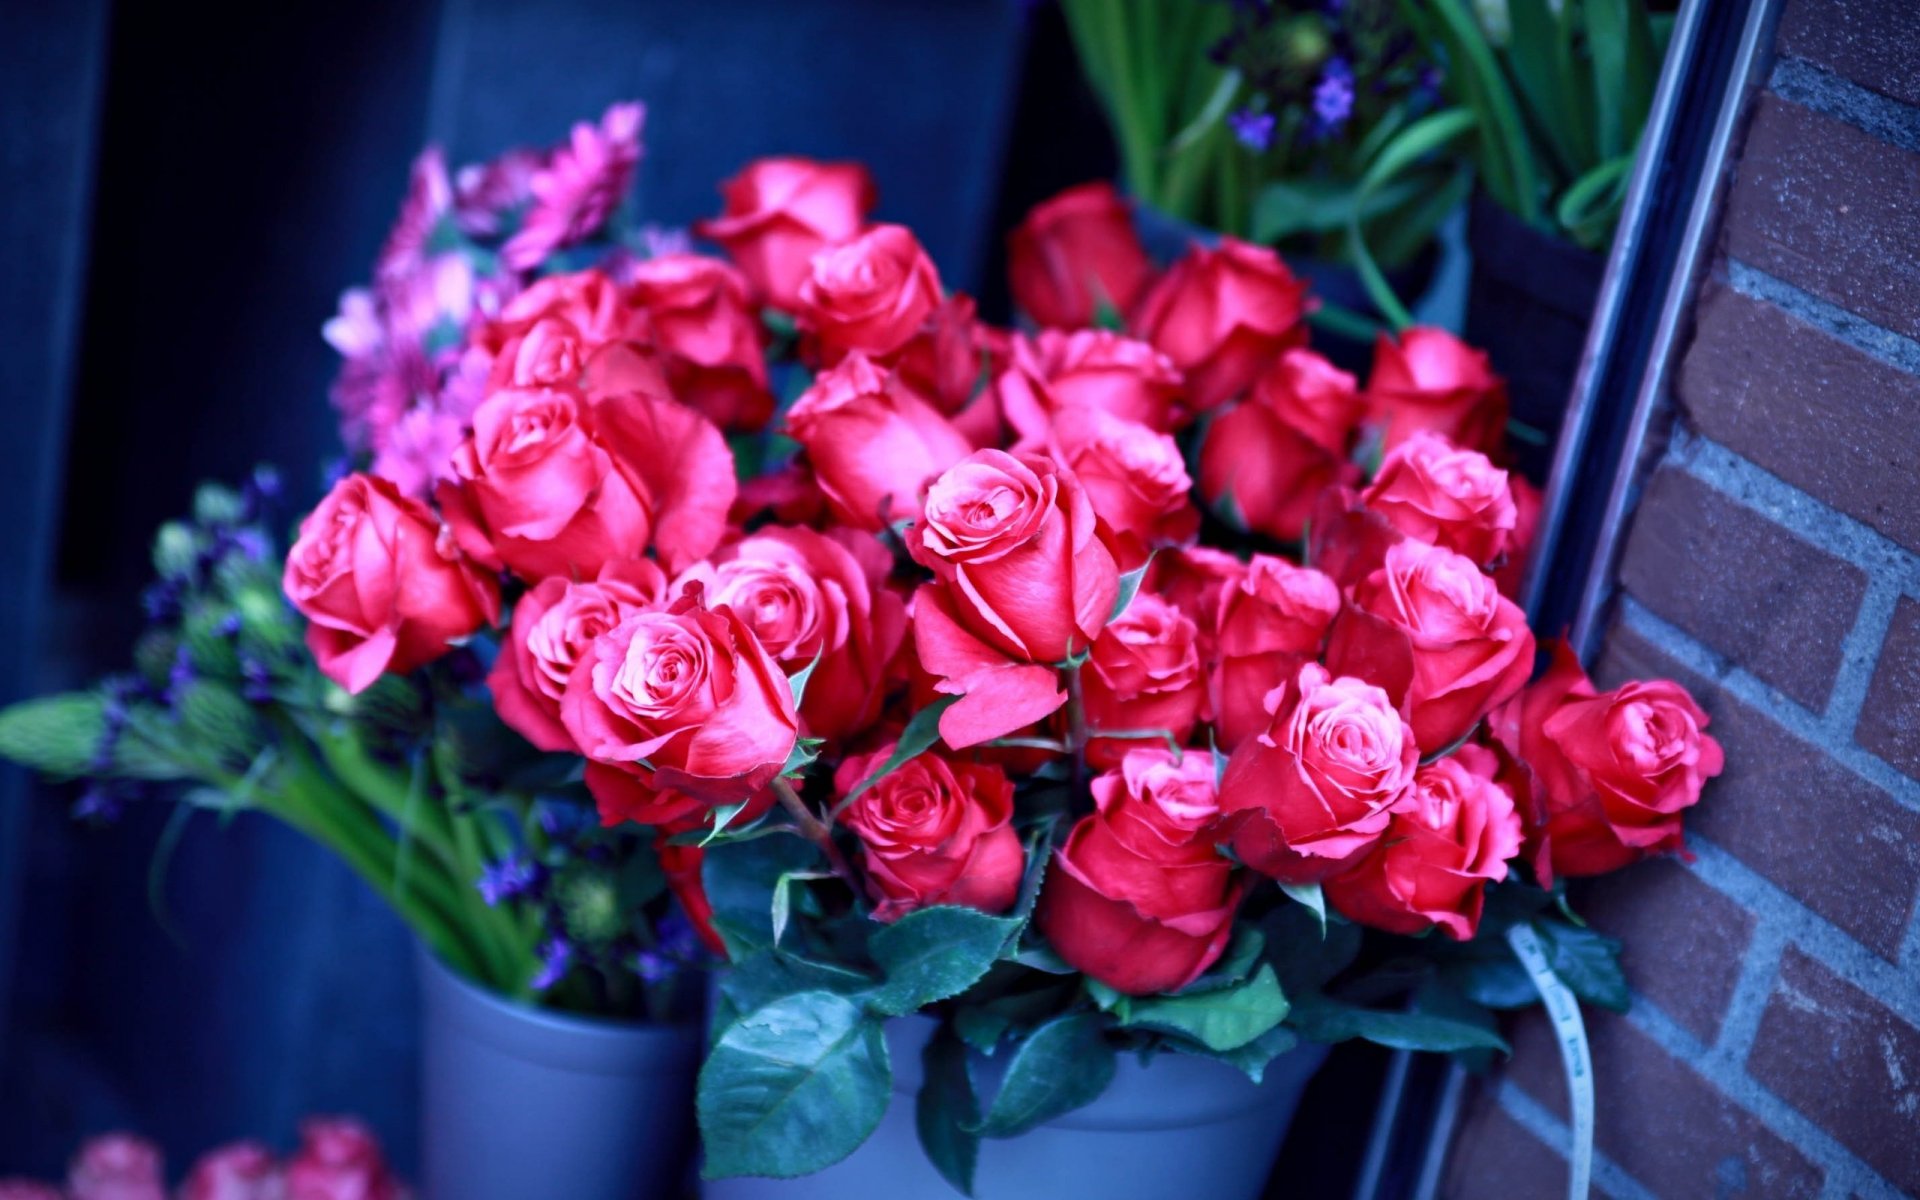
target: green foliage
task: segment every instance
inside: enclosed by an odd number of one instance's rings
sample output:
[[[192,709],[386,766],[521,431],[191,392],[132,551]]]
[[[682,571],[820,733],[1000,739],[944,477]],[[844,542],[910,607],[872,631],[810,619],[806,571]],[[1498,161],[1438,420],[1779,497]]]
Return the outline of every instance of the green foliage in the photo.
[[[1370,1009],[1335,1001],[1322,996],[1296,997],[1292,1022],[1302,1035],[1315,1041],[1336,1042],[1359,1038],[1392,1048],[1419,1051],[1450,1052],[1487,1048],[1505,1051],[1509,1048],[1496,1032],[1473,1022],[1414,1011]]]
[[[1125,613],[1140,589],[1144,577],[1151,565],[1152,555],[1148,560],[1139,567],[1119,575],[1117,595],[1108,618],[1109,623],[1116,620]]]
[[[1627,982],[1619,960],[1621,943],[1589,928],[1580,927],[1555,919],[1537,918],[1532,923],[1550,967],[1565,985],[1581,999],[1616,1012],[1624,1012],[1629,1007],[1630,999]]]
[[[713,922],[728,950],[729,957],[737,962],[773,945],[773,895],[781,876],[817,868],[819,851],[809,843],[796,837],[778,836],[716,844],[708,848],[702,866],[703,885],[714,911]]]
[[[870,1006],[886,1015],[901,1015],[959,994],[984,977],[1022,923],[1016,919],[991,916],[975,909],[953,906],[937,906],[914,911],[874,934],[868,948],[885,975],[885,982],[869,998]]]
[[[980,1123],[978,1101],[968,1072],[967,1047],[945,1026],[930,1039],[922,1051],[924,1081],[916,1099],[916,1128],[923,1151],[942,1177],[964,1195],[971,1196],[979,1149],[979,1134],[970,1131]]]
[[[184,689],[176,704],[181,737],[187,749],[225,767],[240,768],[253,759],[264,746],[266,734],[258,714],[234,689],[220,682],[203,678],[195,681]]]
[[[1168,1031],[1185,1035],[1212,1051],[1229,1051],[1243,1047],[1278,1027],[1290,1009],[1272,966],[1264,963],[1250,980],[1221,989],[1133,999],[1125,1026]]]
[[[98,749],[104,728],[103,703],[99,696],[89,693],[68,693],[20,702],[0,711],[0,756],[43,774],[60,778],[78,777],[87,773]]]
[[[1016,1047],[998,1091],[973,1130],[981,1136],[1001,1138],[1018,1136],[1047,1121],[1092,1102],[1108,1087],[1116,1069],[1115,1054],[1102,1033],[1103,1018],[1097,1014],[1082,1012],[1059,1016],[1042,1025]]]
[[[836,811],[841,811],[863,792],[910,760],[929,749],[939,739],[939,719],[946,710],[959,700],[959,696],[941,696],[931,704],[915,713],[899,737],[895,749],[875,772],[858,783],[841,803]]]

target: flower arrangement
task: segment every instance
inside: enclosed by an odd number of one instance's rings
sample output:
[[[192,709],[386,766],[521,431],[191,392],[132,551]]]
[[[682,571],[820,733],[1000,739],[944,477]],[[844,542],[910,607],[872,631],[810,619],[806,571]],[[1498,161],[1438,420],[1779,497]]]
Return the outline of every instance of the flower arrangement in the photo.
[[[1681,816],[1722,761],[1699,707],[1671,682],[1597,691],[1564,646],[1535,680],[1536,639],[1512,598],[1538,501],[1503,468],[1506,391],[1482,355],[1437,328],[1381,338],[1365,386],[1307,347],[1308,289],[1273,251],[1229,238],[1156,271],[1111,187],[1082,186],[1037,208],[1010,240],[1012,291],[1032,323],[1017,332],[986,324],[901,225],[874,222],[875,187],[864,167],[781,157],[753,162],[722,186],[723,212],[696,227],[725,257],[696,254],[671,237],[599,237],[637,159],[638,112],[621,106],[537,163],[513,156],[448,176],[426,156],[371,290],[350,294],[329,334],[350,356],[336,396],[358,463],[302,522],[279,581],[298,621],[271,594],[253,538],[211,521],[161,539],[193,548],[178,607],[131,692],[47,700],[0,715],[0,751],[62,774],[195,779],[205,803],[261,805],[334,844],[411,917],[438,954],[497,986],[553,994],[591,944],[603,990],[667,942],[648,907],[670,889],[703,943],[725,957],[697,1099],[709,1175],[804,1175],[855,1151],[889,1107],[888,1020],[930,1021],[918,1129],[933,1165],[966,1192],[983,1139],[1014,1137],[1100,1096],[1123,1053],[1205,1055],[1255,1076],[1301,1039],[1477,1053],[1501,1047],[1491,1010],[1531,1003],[1535,987],[1502,938],[1521,929],[1561,981],[1593,1003],[1625,1004],[1616,946],[1572,916],[1563,881],[1682,847]],[[485,896],[530,894],[545,879],[544,900],[506,912],[503,962],[489,972]],[[595,814],[600,829],[554,834],[554,812]]]
[[[392,1173],[373,1133],[353,1118],[316,1116],[302,1122],[298,1150],[283,1162],[260,1141],[238,1141],[207,1152],[197,1160],[177,1190],[177,1200],[405,1200],[411,1194]],[[0,1179],[0,1200],[167,1200],[163,1154],[149,1141],[128,1133],[109,1133],[88,1139],[73,1157],[64,1187],[23,1179]]]

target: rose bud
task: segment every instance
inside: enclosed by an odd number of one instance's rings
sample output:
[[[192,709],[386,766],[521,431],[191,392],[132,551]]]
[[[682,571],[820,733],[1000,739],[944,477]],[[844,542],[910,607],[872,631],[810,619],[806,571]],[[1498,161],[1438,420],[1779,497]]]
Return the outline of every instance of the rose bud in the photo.
[[[1499,763],[1493,752],[1481,746],[1465,745],[1449,757],[1420,768],[1406,797],[1397,805],[1379,845],[1352,870],[1324,881],[1325,896],[1340,912],[1358,923],[1411,936],[1437,926],[1458,941],[1471,940],[1480,920],[1486,883],[1502,880],[1522,843],[1521,825],[1511,794],[1493,779]]]
[[[800,157],[775,157],[756,160],[720,186],[725,205],[722,216],[695,223],[695,232],[720,244],[764,301],[791,312],[799,307],[799,294],[815,253],[857,237],[876,201],[876,188],[865,167],[854,163],[823,163]]]
[[[392,1176],[375,1137],[361,1122],[348,1118],[313,1117],[301,1122],[301,1147],[286,1167],[286,1200],[398,1200],[403,1192],[397,1180]]]
[[[1220,784],[1222,813],[1227,814],[1231,847],[1241,862],[1286,884],[1316,883],[1349,867],[1377,843],[1391,818],[1390,809],[1404,797],[1412,783],[1420,754],[1412,732],[1384,691],[1357,678],[1332,676],[1326,668],[1311,662],[1301,667],[1296,679],[1274,693],[1275,711],[1269,729],[1242,742],[1233,753]]]
[[[725,943],[713,923],[713,907],[705,890],[702,872],[705,851],[699,846],[674,844],[664,831],[655,840],[653,850],[672,895],[703,945],[713,953],[724,958],[727,954]]]
[[[894,522],[917,518],[926,483],[972,452],[972,444],[931,405],[908,389],[892,374],[856,353],[819,375],[786,413],[787,432],[802,445],[836,519],[857,529],[879,532]]]
[[[1216,248],[1194,246],[1146,295],[1132,325],[1138,333],[1168,356],[1185,374],[1188,404],[1196,410],[1206,411],[1247,390],[1288,348],[1305,344],[1305,318],[1315,305],[1307,297],[1307,284],[1295,278],[1274,251],[1226,236]]]
[[[838,818],[860,838],[864,870],[876,920],[890,922],[921,907],[955,904],[997,914],[1010,908],[1017,897],[1024,869],[1024,850],[1011,824],[1014,787],[1000,766],[949,760],[937,753],[921,753],[867,787]],[[887,761],[896,747],[892,742],[870,753],[846,759],[834,775],[837,794],[847,796]]]
[[[1076,328],[1093,324],[1100,306],[1125,315],[1152,279],[1153,267],[1134,230],[1130,209],[1107,181],[1096,181],[1072,187],[1034,207],[1008,238],[1010,286],[1017,306],[1041,326]]]
[[[1118,572],[1089,500],[1073,473],[1047,458],[983,449],[945,472],[929,489],[924,523],[908,535],[909,551],[938,581],[918,590],[914,620],[916,645],[923,667],[942,678],[941,691],[964,696],[941,716],[942,735],[954,749],[977,744],[1041,719],[1064,702],[1054,665],[1089,649],[1108,619],[1118,594]]]
[[[1650,855],[1684,849],[1681,812],[1698,802],[1704,782],[1722,772],[1725,756],[1716,740],[1704,732],[1709,719],[1683,687],[1670,681],[1630,682],[1609,692],[1597,694],[1568,645],[1557,643],[1549,671],[1490,717],[1490,731],[1517,764],[1512,776],[1528,836],[1529,852],[1545,885],[1554,877],[1604,874]]]
[[[1350,454],[1366,413],[1366,400],[1359,390],[1355,376],[1338,368],[1319,354],[1304,348],[1291,348],[1282,353],[1276,362],[1256,382],[1249,399],[1274,413],[1282,423],[1342,460]]]
[[[1192,487],[1180,449],[1172,436],[1093,408],[1062,411],[1054,422],[1048,451],[1079,478],[1098,518],[1105,524],[1120,571],[1129,571],[1144,565],[1157,548],[1190,543],[1196,539],[1201,515],[1188,498]]]
[[[487,679],[495,708],[502,720],[541,751],[572,752],[576,749],[560,718],[561,699],[574,667],[595,639],[641,609],[658,606],[666,600],[667,580],[657,564],[645,559],[606,563],[593,581],[573,582],[558,576],[548,577],[526,593],[515,606],[510,627]]]
[[[1197,630],[1192,620],[1163,598],[1142,590],[1100,634],[1082,671],[1086,719],[1093,736],[1086,748],[1088,760],[1098,767],[1115,767],[1138,740],[1099,737],[1100,731],[1166,731],[1176,743],[1185,745],[1205,709],[1206,683],[1199,652]]]
[[[1284,542],[1300,541],[1323,492],[1335,486],[1357,480],[1359,470],[1342,454],[1333,453],[1265,402],[1274,393],[1258,389],[1253,397],[1222,412],[1208,428],[1200,453],[1200,493],[1229,524]]]
[[[886,692],[886,674],[905,637],[906,617],[904,600],[884,586],[891,563],[873,538],[839,541],[809,529],[765,526],[682,574],[674,583],[675,595],[702,588],[709,606],[730,606],[789,677],[813,665],[799,714],[809,735],[838,741],[862,730],[876,721]],[[868,561],[856,557],[856,546]]]
[[[1097,811],[1076,824],[1051,864],[1036,910],[1035,923],[1066,962],[1114,989],[1133,995],[1180,990],[1218,959],[1231,937],[1234,913],[1244,892],[1231,863],[1215,850],[1220,810],[1215,793],[1213,755],[1198,751],[1186,752],[1177,763],[1168,749],[1142,747],[1127,752],[1119,769],[1102,773],[1092,784]]]
[[[1506,382],[1492,371],[1485,353],[1473,349],[1445,330],[1416,326],[1401,332],[1398,342],[1383,332],[1378,338],[1367,390],[1371,422],[1384,430],[1384,449],[1391,450],[1419,430],[1440,433],[1458,446],[1498,455],[1503,447],[1508,415]]]
[[[1186,415],[1179,405],[1184,381],[1172,361],[1148,344],[1107,330],[1088,329],[1069,332],[1047,328],[1031,339],[1016,337],[1012,351],[1013,366],[996,380],[995,393],[1008,421],[1025,438],[1044,438],[1058,414],[1071,410],[1098,410],[1158,431],[1169,431],[1184,423]]]
[[[460,555],[424,503],[400,495],[390,482],[358,473],[341,480],[303,521],[286,563],[282,584],[287,597],[309,622],[305,639],[323,674],[350,692],[360,693],[384,673],[405,674],[444,655],[453,644],[498,619],[500,594],[494,580]]]
[[[69,1165],[67,1191],[72,1200],[166,1200],[161,1153],[152,1142],[127,1133],[111,1133],[87,1139]]]
[[[1440,435],[1420,431],[1407,438],[1385,456],[1372,483],[1362,493],[1362,501],[1407,537],[1456,551],[1482,567],[1497,561],[1504,554],[1517,525],[1517,511],[1507,472],[1496,468],[1484,454],[1455,447]]]
[[[1472,561],[1451,551],[1408,539],[1388,549],[1383,565],[1353,589],[1351,604],[1334,629],[1326,656],[1330,669],[1378,683],[1403,706],[1420,745],[1441,750],[1465,736],[1483,716],[1524,687],[1533,669],[1536,643],[1523,614]]]
[[[179,1200],[285,1200],[284,1183],[279,1165],[272,1152],[262,1145],[252,1142],[239,1142],[210,1151],[200,1158],[186,1179],[179,1194]]]
[[[492,362],[484,391],[491,392],[506,388],[579,387],[590,396],[601,394],[600,380],[616,363],[652,338],[652,328],[646,311],[632,302],[603,270],[591,269],[543,277],[505,303],[498,316],[475,331],[470,340],[482,360]]]
[[[1265,731],[1272,721],[1266,697],[1296,677],[1302,664],[1317,660],[1329,630],[1341,607],[1341,595],[1333,581],[1317,570],[1297,566],[1278,557],[1255,554],[1244,571],[1220,590],[1216,604],[1210,675],[1210,698],[1218,745],[1227,752]]]
[[[748,282],[736,270],[719,260],[691,254],[671,254],[637,264],[628,293],[651,319],[653,345],[661,354],[673,396],[728,430],[756,430],[764,426],[774,409],[763,351],[761,327],[752,308]]]
[[[504,565],[532,583],[551,575],[588,578],[608,562],[640,557],[650,544],[670,570],[706,555],[720,539],[737,488],[731,451],[717,428],[702,415],[662,394],[626,393],[590,405],[577,393],[563,389],[511,389],[494,394],[475,411],[473,433],[454,455],[454,481],[442,484],[436,495],[463,549],[487,565]]]
[[[772,781],[785,765],[799,734],[789,680],[738,614],[725,606],[707,609],[688,597],[665,609],[642,610],[597,638],[575,666],[561,701],[562,722],[589,763],[585,777],[606,825],[629,819],[661,826],[699,809],[744,802]]]
[[[821,251],[811,262],[809,273],[800,288],[800,318],[818,341],[826,362],[836,362],[845,354],[857,351],[875,357],[890,355],[905,346],[942,301],[942,289],[936,268],[910,230],[898,225],[877,225],[845,244]]]

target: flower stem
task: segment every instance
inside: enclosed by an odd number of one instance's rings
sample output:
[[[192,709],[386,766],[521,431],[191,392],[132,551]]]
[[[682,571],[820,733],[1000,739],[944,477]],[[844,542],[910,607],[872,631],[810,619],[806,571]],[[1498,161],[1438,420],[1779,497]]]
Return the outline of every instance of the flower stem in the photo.
[[[1068,730],[1067,735],[1067,749],[1071,757],[1073,785],[1077,796],[1085,793],[1088,775],[1086,753],[1089,737],[1080,666],[1076,663],[1065,668],[1068,698],[1067,705]]]
[[[818,818],[785,778],[776,778],[772,785],[781,804],[794,819],[802,835],[819,846],[833,871],[858,893],[857,880],[849,864],[833,840],[830,828]]]

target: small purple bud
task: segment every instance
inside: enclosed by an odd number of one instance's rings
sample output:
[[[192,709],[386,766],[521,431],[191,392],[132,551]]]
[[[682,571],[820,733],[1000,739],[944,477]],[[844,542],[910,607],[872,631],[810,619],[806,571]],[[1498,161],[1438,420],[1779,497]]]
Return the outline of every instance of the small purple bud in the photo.
[[[514,899],[532,892],[540,883],[540,870],[539,865],[516,853],[498,862],[487,865],[476,885],[487,905],[493,907],[507,900]]]
[[[1336,57],[1326,62],[1321,79],[1314,91],[1314,110],[1321,132],[1328,135],[1338,132],[1352,113],[1354,98],[1353,76],[1350,68],[1344,59]]]
[[[187,689],[193,684],[195,676],[191,656],[187,647],[183,644],[179,648],[169,672],[167,696],[169,705],[176,705],[183,700]]]
[[[1258,112],[1245,107],[1228,114],[1227,122],[1235,137],[1242,145],[1257,152],[1265,152],[1271,146],[1277,120],[1273,114]]]
[[[545,991],[556,985],[566,974],[573,963],[573,949],[563,938],[556,936],[549,939],[541,948],[541,968],[530,984],[535,991]]]
[[[71,810],[72,818],[94,824],[108,824],[118,820],[123,807],[119,798],[106,785],[94,784],[86,789],[74,803]]]

